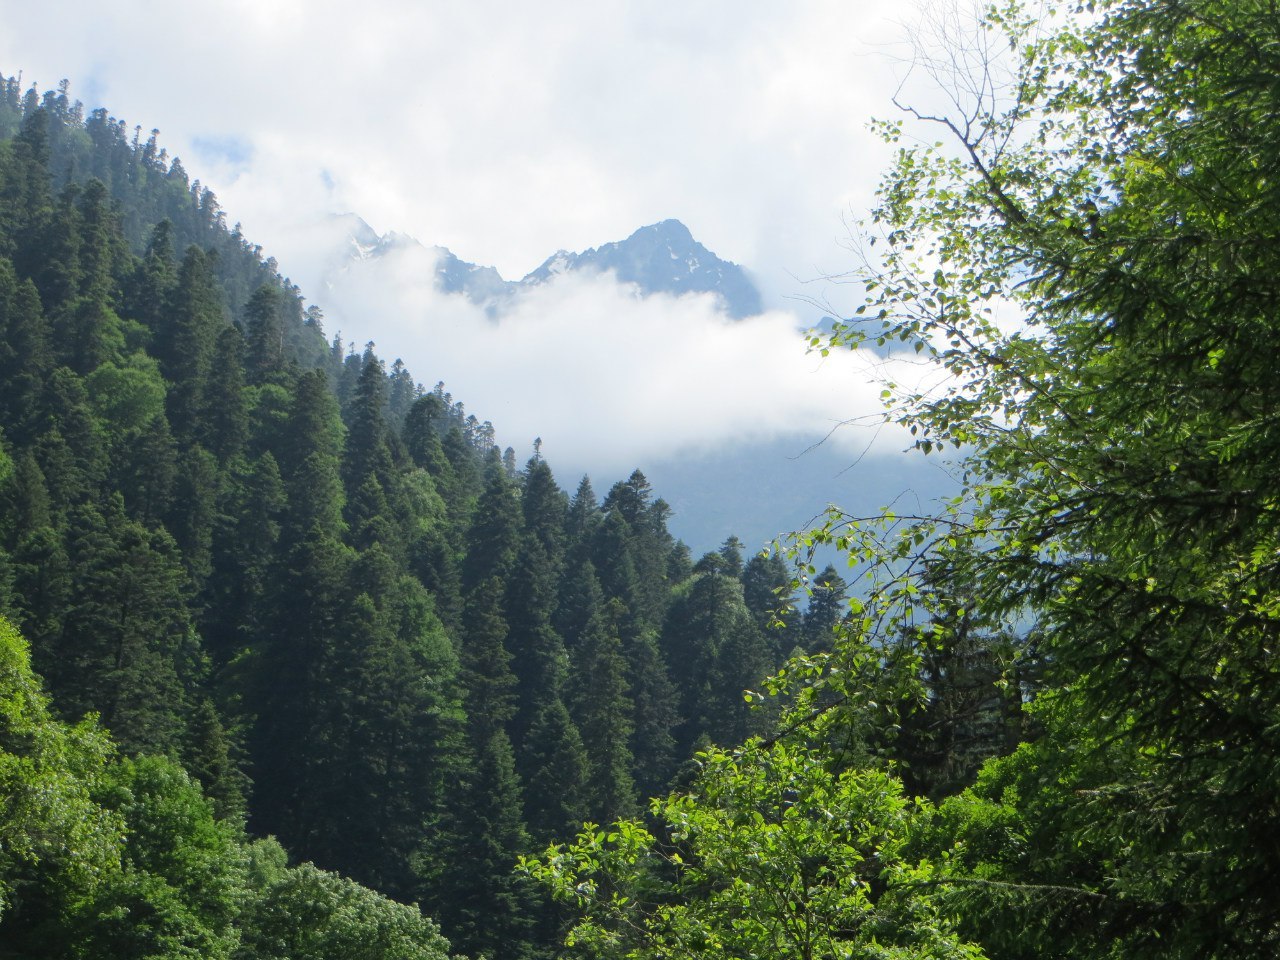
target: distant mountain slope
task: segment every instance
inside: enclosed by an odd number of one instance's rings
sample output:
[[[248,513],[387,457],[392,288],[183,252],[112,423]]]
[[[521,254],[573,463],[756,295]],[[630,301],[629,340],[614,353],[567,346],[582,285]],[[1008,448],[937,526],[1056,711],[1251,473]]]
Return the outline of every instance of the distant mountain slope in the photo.
[[[383,957],[377,930],[394,932],[396,955],[443,959],[445,934],[461,954],[511,960],[553,956],[556,929],[510,869],[518,857],[579,829],[633,815],[684,771],[696,747],[760,735],[772,718],[743,700],[797,643],[764,631],[787,570],[744,558],[736,541],[696,562],[667,526],[670,510],[639,469],[598,496],[584,477],[573,494],[559,486],[537,443],[526,465],[442,386],[426,393],[405,366],[324,338],[321,314],[258,248],[228,226],[215,197],[151,140],[129,139],[127,125],[58,93],[42,97],[0,74],[0,617],[13,617],[23,636],[0,626],[0,770],[32,768],[56,815],[0,807],[0,953],[7,957],[133,955],[160,939],[191,956],[308,955]],[[495,273],[346,216],[311,230],[309,252],[354,269],[396,250],[349,315],[357,318],[388,282],[455,284],[480,298],[515,289]],[[4,709],[16,662],[21,726],[14,735]],[[330,911],[351,913],[341,927],[352,946],[329,951]],[[27,660],[47,685],[50,718]],[[570,395],[570,415],[596,398]],[[64,848],[86,869],[67,869]]]
[[[727,313],[738,320],[762,312],[761,296],[747,272],[737,264],[721,259],[696,240],[685,225],[674,218],[640,228],[625,239],[577,253],[560,250],[519,281],[505,280],[495,268],[466,262],[444,247],[427,247],[414,238],[393,232],[379,236],[366,222],[352,213],[336,218],[348,237],[343,256],[355,260],[370,260],[410,245],[432,250],[437,254],[436,285],[445,293],[459,293],[497,313],[516,293],[566,273],[614,273],[620,282],[634,284],[644,296],[655,294],[713,293],[721,300]]]
[[[521,283],[540,283],[559,273],[588,270],[614,272],[620,281],[636,284],[644,293],[664,292],[674,294],[710,292],[720,296],[730,316],[741,318],[758,314],[762,311],[760,294],[744,270],[738,265],[721,259],[695,240],[685,225],[678,220],[669,219],[638,229],[625,240],[607,244],[578,254],[559,251],[526,277]]]

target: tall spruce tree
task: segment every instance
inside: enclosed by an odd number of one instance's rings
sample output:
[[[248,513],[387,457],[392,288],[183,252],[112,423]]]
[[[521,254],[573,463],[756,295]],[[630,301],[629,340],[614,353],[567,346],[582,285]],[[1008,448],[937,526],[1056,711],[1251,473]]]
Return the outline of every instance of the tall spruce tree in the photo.
[[[209,434],[206,417],[211,410],[206,395],[216,342],[225,323],[218,286],[208,258],[198,247],[189,247],[179,269],[172,296],[166,302],[168,315],[155,334],[156,350],[165,378],[170,384],[167,408],[174,435],[184,444],[204,442]]]
[[[800,641],[800,615],[794,605],[791,589],[791,574],[786,562],[779,551],[772,550],[765,554],[757,554],[747,561],[742,576],[744,600],[758,629],[762,632],[767,642],[771,666],[775,666],[792,653]]]
[[[620,621],[627,612],[618,599],[606,600],[588,569],[583,572],[587,578],[582,587],[582,631],[576,642],[573,711],[586,752],[589,774],[586,800],[587,814],[594,822],[605,823],[634,813],[637,805],[630,747],[633,730],[633,709],[626,682],[627,665],[619,635]]]
[[[249,434],[249,415],[243,362],[245,351],[244,340],[239,330],[231,325],[223,325],[213,346],[211,367],[203,393],[204,406],[200,416],[206,431],[201,441],[215,456],[223,466],[245,448]]]
[[[339,469],[343,430],[335,401],[320,370],[299,376],[288,414],[288,429],[279,446],[280,471],[286,495],[279,544],[262,603],[261,630],[254,645],[252,665],[244,672],[245,701],[252,705],[250,749],[254,802],[250,824],[260,832],[276,834],[290,846],[302,850],[323,835],[326,812],[321,810],[326,762],[346,720],[336,713],[331,671],[352,553],[343,543],[343,498]]]
[[[647,630],[629,638],[624,650],[627,667],[625,678],[632,706],[631,718],[633,727],[630,749],[633,758],[632,771],[639,797],[657,796],[666,787],[677,766],[675,731],[680,719],[677,688],[671,679],[672,673],[680,669],[678,664],[668,665],[661,655],[658,632]]]
[[[270,589],[270,580],[276,571],[282,519],[287,503],[284,485],[275,458],[268,452],[249,462],[240,456],[229,463],[211,536],[211,570],[203,592],[201,630],[216,668],[225,667],[244,649],[259,642],[269,613],[266,602]]]
[[[50,340],[52,332],[41,306],[38,293],[29,279],[19,277],[8,260],[0,259],[0,410],[6,435],[15,443],[29,443],[37,433],[42,390],[54,366],[54,355]]]
[[[72,593],[72,570],[59,517],[55,516],[42,471],[30,450],[20,456],[3,484],[4,532],[8,556],[8,585],[12,592],[8,605],[15,621],[34,642],[47,646],[59,635]]]
[[[703,734],[722,747],[739,742],[752,732],[752,720],[743,699],[743,691],[763,678],[767,661],[764,641],[744,602],[741,583],[727,572],[731,567],[720,553],[711,553],[700,559],[693,577],[676,592],[661,639],[667,662],[682,664],[681,672],[674,678],[679,690],[682,722],[676,737],[680,754],[686,755]]]
[[[467,537],[466,555],[462,570],[463,589],[469,593],[484,580],[495,580],[502,589],[513,572],[523,521],[516,487],[504,469],[495,452],[486,466],[484,484]]]
[[[92,505],[74,507],[69,518],[68,558],[71,587],[58,633],[35,650],[37,666],[49,680],[56,706],[66,717],[75,718],[96,711],[119,744],[128,751],[164,752],[180,748],[192,664],[198,661],[198,644],[184,600],[188,588],[176,547],[164,531],[149,531],[126,518],[119,495],[107,499],[103,511]]]
[[[473,723],[470,771],[455,793],[455,799],[440,829],[424,846],[418,857],[419,873],[423,880],[421,903],[440,922],[442,931],[456,950],[500,960],[528,960],[535,955],[533,942],[535,895],[529,880],[514,870],[518,856],[528,852],[528,838],[522,821],[520,787],[509,739],[503,730]]]
[[[273,283],[264,283],[256,289],[245,308],[246,369],[250,383],[258,384],[271,381],[283,372],[286,359],[282,293]]]
[[[361,549],[377,543],[399,555],[403,552],[402,531],[405,517],[395,515],[398,502],[389,429],[384,417],[386,398],[386,377],[381,361],[371,355],[365,362],[355,390],[345,410],[347,429],[342,471],[347,500],[346,517],[354,544]]]
[[[410,898],[417,878],[410,858],[429,824],[443,813],[446,790],[462,773],[463,719],[455,653],[431,609],[431,600],[418,584],[401,572],[388,552],[376,545],[354,560],[347,577],[347,595],[324,680],[337,720],[323,765],[324,781],[313,785],[322,795],[314,837],[307,852],[322,864],[399,898]]]

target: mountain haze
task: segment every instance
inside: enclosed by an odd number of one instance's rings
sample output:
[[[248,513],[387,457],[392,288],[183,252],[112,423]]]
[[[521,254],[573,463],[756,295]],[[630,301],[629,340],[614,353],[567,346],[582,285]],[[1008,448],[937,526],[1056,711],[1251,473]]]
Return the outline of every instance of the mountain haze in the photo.
[[[69,98],[66,84],[43,96],[0,74],[0,849],[0,938],[5,956],[126,958],[157,955],[223,958],[346,957],[443,959],[448,950],[500,960],[550,960],[559,934],[548,898],[511,872],[517,858],[579,828],[635,814],[675,779],[703,743],[739,744],[769,722],[742,699],[797,645],[817,646],[827,624],[790,616],[787,636],[765,630],[790,577],[780,559],[745,558],[736,538],[697,559],[667,526],[672,509],[639,469],[596,492],[586,477],[561,488],[539,442],[525,463],[441,384],[427,392],[405,365],[325,334],[323,312],[224,216],[216,197],[151,139],[128,138],[128,125]],[[441,260],[418,243],[345,217],[346,259],[418,270]],[[528,282],[526,300],[558,296],[566,285],[612,288],[614,318],[637,298],[606,278]],[[47,815],[12,803],[12,784],[28,782],[53,800]],[[503,280],[456,260],[444,262],[445,282]],[[439,297],[481,320],[460,334],[474,342],[495,324],[461,297]],[[578,421],[599,393],[561,389]],[[416,315],[425,360],[450,329],[430,329]],[[678,300],[663,294],[645,308],[656,325]],[[502,332],[529,356],[529,342],[504,318]],[[709,296],[678,304],[712,314]]]
[[[558,273],[587,270],[614,272],[621,282],[635,284],[643,294],[662,292],[676,294],[714,292],[721,300],[727,313],[737,319],[758,314],[763,310],[760,295],[744,268],[721,259],[695,240],[685,225],[678,220],[669,219],[638,229],[623,241],[611,243],[579,253],[558,252],[524,278],[523,283],[543,282]]]
[[[627,239],[575,253],[559,251],[519,281],[505,281],[495,269],[465,261],[444,247],[429,247],[399,232],[380,234],[354,213],[315,224],[306,234],[311,245],[291,261],[317,264],[311,283],[329,320],[357,345],[372,340],[479,405],[516,449],[540,435],[547,456],[572,475],[619,479],[640,466],[674,509],[671,529],[697,553],[714,548],[735,533],[753,549],[808,522],[825,503],[842,503],[864,515],[909,493],[930,500],[952,486],[942,472],[902,454],[910,438],[877,429],[883,376],[897,360],[865,351],[840,352],[825,358],[808,354],[804,319],[791,310],[764,311],[749,272],[710,253],[679,220],[667,220],[635,230]]]
[[[613,274],[620,283],[634,285],[642,297],[658,294],[680,295],[714,293],[725,313],[737,320],[760,314],[763,309],[761,295],[744,267],[720,258],[696,240],[682,222],[672,218],[640,228],[625,239],[581,252],[557,251],[519,281],[505,280],[495,268],[465,261],[444,246],[429,247],[414,238],[392,231],[381,236],[361,218],[351,212],[332,218],[344,233],[341,257],[333,264],[340,271],[352,261],[368,261],[411,246],[427,249],[436,255],[435,282],[439,292],[464,295],[493,314],[501,313],[518,294],[564,274]]]

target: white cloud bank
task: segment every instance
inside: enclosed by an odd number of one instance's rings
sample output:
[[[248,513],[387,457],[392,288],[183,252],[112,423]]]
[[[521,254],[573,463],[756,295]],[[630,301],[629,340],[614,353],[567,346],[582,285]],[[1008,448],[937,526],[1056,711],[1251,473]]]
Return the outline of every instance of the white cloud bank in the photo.
[[[55,0],[51,5],[1,2],[0,69],[50,88],[66,76],[75,96],[145,129],[160,127],[162,144],[218,195],[224,211],[328,312],[327,327],[358,343],[373,338],[386,358],[401,356],[428,386],[438,379],[522,453],[539,434],[558,473],[621,471],[678,452],[794,435],[799,451],[844,419],[878,415],[881,371],[870,354],[810,355],[797,328],[821,320],[821,311],[802,307],[798,318],[776,310],[795,296],[842,301],[850,288],[804,282],[848,269],[845,222],[865,212],[889,150],[866,132],[871,115],[891,115],[905,23],[914,20],[914,0],[720,0],[670,6],[642,0],[572,0],[548,5],[495,0],[448,4],[402,0],[208,0],[199,4],[126,0]],[[678,217],[711,251],[752,269],[773,312],[735,325],[700,298],[638,300],[608,280],[565,279],[529,295],[496,325],[463,300],[433,291],[430,265],[403,258],[349,272],[329,291],[317,283],[331,250],[297,236],[300,220],[353,210],[382,232],[395,230],[519,278],[558,248],[580,250],[625,237],[641,225]],[[873,437],[867,428],[836,433],[855,456]],[[900,451],[905,438],[882,433],[876,450]]]
[[[278,253],[278,237],[300,214],[355,211],[379,230],[407,233],[518,278],[558,248],[580,250],[626,236],[640,225],[678,217],[709,249],[758,273],[767,303],[814,290],[802,281],[846,270],[845,221],[864,212],[888,150],[865,130],[871,114],[891,114],[900,43],[912,0],[795,0],[720,0],[674,5],[637,0],[570,0],[547,5],[500,0],[448,3],[395,0],[210,0],[197,4],[125,0],[55,0],[45,5],[1,2],[0,68],[50,88],[66,76],[75,95],[145,129],[161,128],[161,142],[218,195],[228,215],[290,271],[301,270]]]
[[[787,437],[796,437],[798,449],[825,436],[844,420],[857,421],[835,431],[832,441],[856,455],[870,447],[873,453],[899,452],[910,442],[899,430],[880,426],[883,379],[906,373],[905,361],[887,361],[866,351],[838,351],[825,358],[809,351],[795,316],[778,310],[737,322],[724,316],[712,295],[642,297],[610,275],[566,274],[524,292],[496,321],[460,295],[445,295],[433,287],[435,256],[425,248],[405,247],[328,275],[328,290],[318,298],[326,314],[326,327],[360,346],[371,338],[386,359],[402,358],[416,377],[430,385],[439,380],[477,416],[494,422],[500,442],[526,455],[535,436],[543,438],[545,454],[561,474],[617,475],[661,458]]]

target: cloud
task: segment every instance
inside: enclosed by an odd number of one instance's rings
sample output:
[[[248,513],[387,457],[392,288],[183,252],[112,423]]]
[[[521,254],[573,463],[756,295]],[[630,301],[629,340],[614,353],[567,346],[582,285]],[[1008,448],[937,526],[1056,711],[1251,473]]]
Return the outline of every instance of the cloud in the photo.
[[[707,453],[787,437],[795,438],[797,450],[822,439],[843,421],[854,421],[834,432],[832,442],[855,454],[898,452],[910,443],[902,433],[881,424],[880,390],[886,377],[900,375],[900,363],[862,351],[838,351],[825,358],[809,352],[795,316],[778,310],[737,322],[725,317],[712,295],[640,297],[633,286],[618,283],[612,275],[566,274],[526,291],[496,320],[460,295],[444,295],[434,287],[435,256],[427,248],[406,246],[378,258],[329,271],[320,300],[328,327],[359,348],[371,338],[386,359],[402,358],[414,375],[429,386],[438,380],[473,413],[496,424],[499,442],[526,453],[535,436],[543,438],[546,457],[564,474],[620,475],[639,465],[690,452]]]
[[[844,220],[864,210],[887,153],[864,129],[872,112],[887,113],[894,82],[882,43],[896,33],[897,2],[719,0],[673,7],[633,0],[575,0],[549,5],[483,0],[466,4],[424,4],[395,0],[284,2],[210,0],[197,6],[132,0],[59,2],[58,30],[50,30],[48,9],[21,4],[6,12],[0,67],[51,87],[63,76],[128,123],[161,128],[163,144],[218,195],[231,220],[293,270],[275,249],[277,237],[300,211],[356,211],[381,231],[398,230],[519,277],[557,248],[582,249],[625,236],[639,225],[677,216],[709,247],[759,274],[769,301],[815,292],[800,281],[846,269]],[[230,154],[206,146],[235,143]]]
[[[328,313],[327,328],[405,362],[428,385],[438,379],[519,450],[540,434],[558,472],[626,470],[657,456],[791,436],[800,450],[844,419],[878,415],[880,379],[904,375],[867,354],[810,355],[797,328],[821,321],[822,311],[790,298],[834,301],[835,310],[852,310],[853,287],[805,282],[849,268],[846,221],[866,210],[889,151],[865,130],[872,114],[888,114],[896,79],[893,42],[911,2],[720,0],[674,6],[631,0],[571,0],[553,5],[484,0],[467,3],[212,0],[198,5],[130,0],[62,0],[53,31],[47,7],[11,4],[0,39],[0,68],[50,88],[67,76],[75,94],[146,130],[160,127],[162,145],[217,194],[225,213]],[[440,296],[430,285],[431,265],[407,255],[349,271],[327,289],[320,280],[333,262],[327,239],[297,230],[309,218],[354,210],[380,232],[399,231],[519,278],[558,248],[581,250],[624,237],[643,224],[679,217],[708,248],[751,269],[773,311],[745,323],[730,323],[705,298],[637,298],[608,279],[563,279],[524,298],[496,325],[464,300]],[[835,435],[851,452],[901,450],[905,439],[856,425]]]

